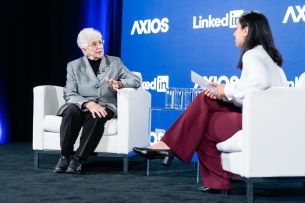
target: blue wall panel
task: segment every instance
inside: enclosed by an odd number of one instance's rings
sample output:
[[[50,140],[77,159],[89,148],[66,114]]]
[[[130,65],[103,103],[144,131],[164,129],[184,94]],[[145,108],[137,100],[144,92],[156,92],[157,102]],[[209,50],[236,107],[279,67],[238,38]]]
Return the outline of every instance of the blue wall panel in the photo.
[[[195,87],[190,78],[190,71],[193,70],[215,82],[228,83],[240,77],[240,71],[236,68],[239,57],[240,48],[236,47],[233,35],[235,28],[229,25],[235,23],[240,10],[246,11],[257,10],[265,14],[270,22],[276,45],[284,59],[283,67],[292,88],[296,85],[299,75],[305,71],[305,36],[305,4],[303,0],[270,0],[266,1],[260,0],[255,1],[247,0],[223,1],[201,0],[155,0],[151,1],[133,0],[125,0],[123,6],[123,17],[121,55],[123,63],[131,70],[142,72],[143,81],[142,87],[150,91],[152,95],[152,107],[164,107],[164,86],[177,87]]]
[[[153,106],[164,106],[164,95],[162,90],[157,91],[158,85],[158,76],[169,76],[168,85],[172,87],[193,87],[194,85],[190,80],[190,70],[193,70],[208,78],[219,79],[222,75],[229,79],[233,76],[240,77],[240,71],[236,67],[240,51],[235,45],[233,34],[234,29],[228,26],[222,26],[216,27],[215,18],[222,20],[224,25],[229,24],[234,20],[234,12],[240,10],[248,11],[251,10],[257,10],[263,12],[269,20],[273,31],[276,45],[282,54],[285,61],[283,67],[290,82],[290,86],[295,87],[296,78],[305,70],[305,63],[304,59],[305,53],[305,39],[303,36],[305,29],[305,21],[304,12],[305,8],[304,1],[291,0],[281,1],[272,0],[266,1],[252,1],[248,0],[224,1],[214,1],[208,0],[204,1],[188,0],[190,1],[178,0],[156,0],[152,1],[130,0],[124,1],[123,10],[122,47],[121,56],[124,63],[129,69],[139,71],[142,73],[144,84],[142,86],[149,90],[148,82],[153,82],[152,85],[157,90],[150,90],[153,95]],[[209,20],[210,17],[209,25],[214,27],[195,28],[199,26],[199,19],[205,19]],[[282,22],[288,10],[288,19],[286,23]],[[292,21],[295,14],[295,22]],[[226,79],[221,82],[225,83]],[[162,19],[166,21],[162,23]],[[156,84],[152,81],[156,80]]]

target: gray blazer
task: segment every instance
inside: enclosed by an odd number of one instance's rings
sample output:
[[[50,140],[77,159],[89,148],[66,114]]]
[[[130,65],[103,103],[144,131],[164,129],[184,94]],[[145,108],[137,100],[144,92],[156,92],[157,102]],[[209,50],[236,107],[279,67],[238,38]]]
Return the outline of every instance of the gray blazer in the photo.
[[[96,76],[86,56],[82,57],[67,64],[67,76],[66,85],[63,90],[64,96],[66,103],[58,109],[57,115],[61,115],[68,105],[73,104],[77,105],[83,112],[88,111],[88,109],[82,109],[82,105],[86,102],[93,101],[97,103],[102,106],[106,107],[113,111],[116,117],[117,111],[117,92],[113,90],[111,85],[106,82],[106,77],[116,80],[120,79],[123,85],[123,88],[137,88],[141,86],[140,78],[126,68],[118,57],[108,56],[105,55],[102,59],[100,65],[99,70],[99,74]]]

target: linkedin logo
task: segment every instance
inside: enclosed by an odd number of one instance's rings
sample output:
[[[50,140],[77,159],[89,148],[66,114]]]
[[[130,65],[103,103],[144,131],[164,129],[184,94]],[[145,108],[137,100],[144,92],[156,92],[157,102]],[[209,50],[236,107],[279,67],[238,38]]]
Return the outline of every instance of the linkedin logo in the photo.
[[[169,29],[169,27],[168,22],[169,22],[168,18],[164,18],[161,20],[160,20],[157,18],[156,18],[152,20],[151,19],[135,21],[134,22],[131,32],[131,35],[134,35],[135,31],[138,34],[142,34],[159,33],[160,31],[164,33],[168,31]]]
[[[169,86],[169,76],[157,76],[157,78],[154,78],[154,80],[150,82],[148,81],[143,81],[142,84],[142,88],[146,90],[156,90],[158,92],[165,92],[167,87]]]
[[[233,10],[228,13],[226,13],[225,17],[219,18],[213,18],[212,15],[209,15],[207,19],[203,19],[202,16],[199,16],[198,19],[195,15],[193,18],[193,29],[203,28],[207,28],[222,27],[236,28],[236,24],[239,18],[242,14],[245,11],[241,10]]]

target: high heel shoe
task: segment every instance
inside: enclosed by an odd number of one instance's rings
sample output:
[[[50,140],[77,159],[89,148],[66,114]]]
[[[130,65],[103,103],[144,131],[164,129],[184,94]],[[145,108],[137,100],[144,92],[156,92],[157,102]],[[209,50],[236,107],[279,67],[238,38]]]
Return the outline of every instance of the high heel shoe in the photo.
[[[170,149],[156,149],[142,148],[134,147],[133,150],[135,152],[141,156],[148,159],[163,159],[163,165],[168,166],[170,166],[172,161],[174,158],[174,152]]]

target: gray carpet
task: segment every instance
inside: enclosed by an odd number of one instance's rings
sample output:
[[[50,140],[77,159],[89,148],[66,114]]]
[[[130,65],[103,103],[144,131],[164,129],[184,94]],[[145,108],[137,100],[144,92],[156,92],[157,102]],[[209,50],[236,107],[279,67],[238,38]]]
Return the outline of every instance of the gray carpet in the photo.
[[[176,159],[171,167],[163,167],[160,160],[151,161],[151,175],[146,177],[146,162],[141,158],[137,156],[131,157],[129,172],[126,176],[122,171],[123,165],[121,158],[111,158],[91,157],[84,163],[83,168],[84,174],[80,175],[64,174],[53,174],[53,168],[58,161],[59,155],[49,154],[41,156],[40,168],[37,172],[33,168],[33,152],[31,143],[12,143],[0,145],[1,162],[0,167],[0,203],[23,202],[126,202],[134,203],[141,202],[145,203],[168,202],[216,202],[233,203],[246,201],[246,184],[242,182],[234,182],[230,196],[223,196],[219,194],[205,194],[196,190],[201,184],[196,182],[196,173],[192,164],[186,165]],[[299,182],[284,182],[282,183],[256,183],[254,186],[254,202],[305,202],[305,187]]]

